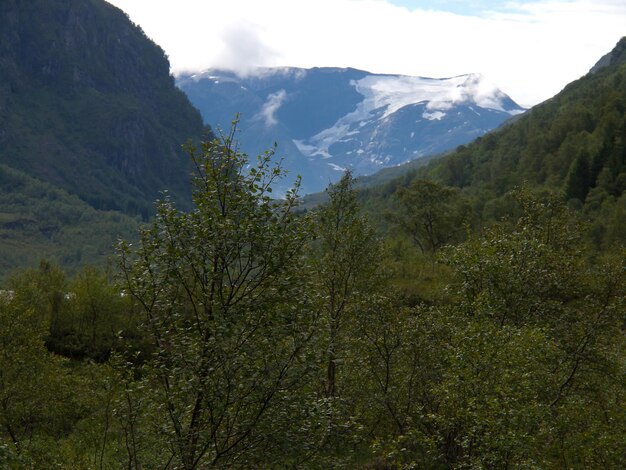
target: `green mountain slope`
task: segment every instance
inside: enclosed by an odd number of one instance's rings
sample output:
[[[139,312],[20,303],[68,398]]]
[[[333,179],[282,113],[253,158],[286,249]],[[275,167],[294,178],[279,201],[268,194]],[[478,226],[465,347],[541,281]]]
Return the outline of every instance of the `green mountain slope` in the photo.
[[[601,58],[590,71],[593,73],[605,67],[626,63],[626,38],[622,38],[613,50]]]
[[[175,86],[165,54],[120,10],[101,0],[3,0],[0,4],[0,253],[0,277],[13,268],[34,265],[44,258],[57,262],[69,270],[87,263],[98,263],[113,252],[111,246],[120,234],[127,237],[136,232],[138,218],[147,219],[154,211],[154,203],[165,189],[180,208],[190,207],[190,160],[180,146],[190,139],[198,139],[206,132],[198,112]]]
[[[479,218],[484,221],[496,220],[508,214],[510,204],[505,195],[513,188],[525,184],[534,188],[555,191],[563,195],[572,207],[581,208],[594,224],[592,232],[598,244],[626,241],[626,229],[621,228],[626,217],[626,144],[626,38],[623,38],[609,55],[602,59],[600,67],[594,67],[590,73],[569,85],[555,97],[535,107],[509,124],[441,158],[435,160],[409,177],[402,177],[368,193],[386,199],[393,195],[397,188],[408,185],[412,178],[433,178],[446,185],[462,188],[463,194],[471,200]]]
[[[181,203],[188,204],[188,159],[179,147],[188,139],[200,137],[203,129],[200,116],[174,84],[169,72],[169,64],[162,50],[148,39],[139,28],[131,23],[123,12],[101,0],[5,0],[0,7],[0,162],[63,188],[98,209],[114,209],[145,216],[151,213],[153,202],[165,188]]]
[[[16,267],[35,266],[43,259],[52,260],[62,265],[71,273],[75,267],[87,264],[100,264],[113,253],[113,247],[119,238],[135,239],[139,225],[139,220],[116,211],[103,211],[94,209],[80,199],[53,185],[39,181],[15,169],[0,164],[0,278]]]

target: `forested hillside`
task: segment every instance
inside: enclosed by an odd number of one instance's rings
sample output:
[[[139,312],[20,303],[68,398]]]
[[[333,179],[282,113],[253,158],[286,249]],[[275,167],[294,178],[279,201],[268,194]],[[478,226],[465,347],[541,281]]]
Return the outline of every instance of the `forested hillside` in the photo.
[[[11,468],[57,466],[65,468],[453,468],[623,468],[626,396],[623,328],[626,288],[623,253],[595,254],[584,241],[584,223],[555,196],[541,197],[524,188],[510,195],[515,214],[506,222],[465,235],[465,242],[448,236],[449,222],[463,219],[463,211],[434,212],[454,207],[455,190],[431,182],[409,195],[429,202],[393,221],[403,227],[418,227],[402,250],[380,238],[360,209],[350,174],[328,190],[329,204],[303,215],[296,214],[297,188],[284,200],[272,200],[268,188],[283,173],[264,157],[246,173],[249,162],[229,141],[205,143],[191,154],[199,170],[194,181],[194,210],[182,213],[171,202],[160,203],[156,219],[142,232],[139,244],[123,244],[118,251],[117,285],[101,270],[87,269],[70,279],[49,263],[11,277],[1,295],[0,420],[0,464]]]
[[[200,116],[174,84],[164,52],[144,35],[121,11],[101,0],[7,0],[0,3],[0,162],[6,169],[4,177],[11,179],[19,173],[28,178],[30,188],[41,182],[39,205],[55,205],[47,196],[50,187],[56,188],[52,193],[68,193],[74,197],[65,200],[74,213],[116,210],[118,220],[126,220],[127,216],[147,218],[154,214],[154,202],[164,189],[182,207],[190,207],[189,161],[181,147],[188,139],[200,139],[204,132]],[[30,265],[31,260],[52,255],[60,249],[64,253],[52,258],[71,268],[104,259],[100,256],[88,256],[84,246],[101,246],[117,236],[120,225],[104,223],[111,216],[101,213],[100,235],[81,217],[53,219],[56,212],[51,210],[32,224],[14,223],[13,219],[32,217],[32,209],[23,214],[14,204],[4,204],[0,211],[5,215],[0,249],[6,253],[17,250],[14,255],[3,259],[1,275],[7,274],[5,268]],[[76,236],[73,241],[52,236],[53,229],[45,226],[71,227]],[[19,200],[22,185],[14,183],[1,187],[2,196]],[[128,230],[134,222],[125,221],[123,230]],[[20,198],[27,201],[31,196],[25,192]]]
[[[282,200],[273,197],[272,188],[286,173],[268,152],[254,160],[238,150],[236,125],[218,140],[210,138],[187,145],[187,168],[193,168],[190,196],[173,195],[158,202],[153,216],[138,229],[142,216],[152,214],[146,197],[158,197],[158,187],[131,184],[144,171],[150,184],[170,184],[182,191],[182,177],[172,173],[179,139],[197,124],[197,112],[177,107],[182,95],[177,91],[157,103],[149,98],[172,91],[165,58],[119,11],[97,0],[11,1],[0,4],[2,63],[0,158],[0,244],[3,269],[25,262],[31,266],[8,275],[0,286],[0,467],[81,469],[328,468],[400,469],[625,468],[626,404],[626,253],[624,245],[626,85],[625,40],[590,73],[552,99],[499,130],[378,187],[357,191],[351,173],[327,189],[325,205],[301,209],[297,182]],[[37,255],[75,266],[111,254],[115,261],[69,271]],[[160,74],[154,89],[142,89],[140,69]],[[83,56],[94,60],[94,68],[77,66]],[[106,248],[119,233],[122,239],[115,250]],[[42,39],[27,40],[32,27]],[[76,38],[92,46],[78,49]],[[29,26],[30,17],[46,19]],[[114,199],[118,188],[126,199]]]
[[[532,188],[558,192],[570,207],[581,211],[593,223],[590,236],[599,248],[626,241],[626,199],[623,192],[626,186],[626,63],[624,52],[626,42],[624,37],[610,55],[611,60],[603,59],[605,65],[570,84],[559,94],[507,125],[442,158],[433,160],[427,168],[411,172],[372,192],[375,207],[401,187],[409,185],[414,178],[432,178],[444,185],[458,188],[474,209],[474,215],[480,224],[496,221],[510,213],[510,199],[506,196],[509,191],[524,184]]]
[[[0,158],[3,163],[68,190],[98,209],[116,209],[127,213],[147,215],[152,212],[152,203],[166,187],[182,201],[188,200],[188,164],[180,147],[188,138],[201,136],[202,126],[199,114],[175,86],[169,72],[169,64],[162,50],[146,37],[121,11],[101,0],[66,1],[33,1],[11,0],[2,3],[0,21],[1,120],[4,131],[0,137]]]
[[[86,265],[102,265],[112,257],[113,249],[119,237],[135,240],[141,221],[117,211],[97,210],[75,196],[56,186],[43,182],[5,165],[0,165],[0,279],[18,267],[35,267],[43,260],[53,260],[72,272]]]

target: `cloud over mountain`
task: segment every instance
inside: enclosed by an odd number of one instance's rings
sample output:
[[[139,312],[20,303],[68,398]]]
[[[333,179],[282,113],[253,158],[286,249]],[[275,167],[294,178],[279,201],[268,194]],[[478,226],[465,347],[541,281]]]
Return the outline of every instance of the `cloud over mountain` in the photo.
[[[471,74],[442,79],[395,75],[372,74],[361,70],[337,68],[267,68],[250,71],[245,75],[230,71],[212,70],[179,78],[178,84],[200,110],[206,123],[218,128],[226,128],[236,114],[241,114],[240,137],[244,150],[252,155],[261,153],[274,142],[278,142],[280,155],[290,173],[303,175],[303,186],[306,191],[318,191],[341,176],[343,169],[350,168],[357,174],[366,175],[386,167],[398,165],[413,159],[446,151],[486,133],[523,109],[481,74]]]

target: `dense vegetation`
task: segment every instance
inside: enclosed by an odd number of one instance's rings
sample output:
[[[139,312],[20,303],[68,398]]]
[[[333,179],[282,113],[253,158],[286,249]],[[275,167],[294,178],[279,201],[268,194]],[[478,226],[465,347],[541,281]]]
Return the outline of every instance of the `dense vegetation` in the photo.
[[[164,52],[144,35],[120,10],[101,0],[3,0],[0,5],[0,161],[6,178],[28,181],[28,185],[3,183],[3,236],[0,240],[0,251],[13,254],[1,260],[0,278],[12,268],[32,266],[33,257],[48,256],[70,269],[105,259],[95,253],[110,250],[106,242],[127,231],[112,219],[147,218],[154,214],[154,202],[166,188],[181,207],[190,208],[189,175],[191,168],[181,145],[189,139],[200,139],[204,131],[200,116],[181,91],[175,87]],[[74,216],[53,219],[58,210],[42,210],[33,208],[33,191],[37,193],[38,205],[59,206],[59,199]],[[50,237],[50,232],[61,226],[76,238]],[[98,222],[101,235],[95,235],[94,210],[101,211],[102,222]],[[28,219],[38,212],[35,223],[15,223],[14,218]],[[14,240],[28,241],[31,250]],[[16,204],[25,206],[29,206],[22,214]],[[7,202],[5,192],[16,202]]]
[[[625,274],[626,88],[623,40],[595,71],[507,127],[379,187],[356,193],[350,173],[328,191],[325,205],[306,211],[298,209],[297,185],[284,200],[271,199],[272,184],[284,175],[267,154],[252,162],[238,152],[234,134],[188,146],[194,175],[192,203],[177,190],[158,203],[155,218],[137,234],[140,216],[148,215],[155,192],[167,181],[178,143],[196,130],[197,113],[178,109],[182,94],[173,92],[164,56],[114,8],[97,1],[10,1],[0,4],[0,116],[3,126],[0,136],[0,242],[3,270],[22,262],[39,267],[15,272],[4,280],[0,294],[0,466],[4,468],[511,468],[624,468],[626,424]],[[42,256],[71,267],[102,259],[119,233],[126,241],[119,245],[116,264],[67,272]],[[144,173],[151,152],[164,149],[166,157],[153,173]],[[143,82],[142,68],[162,78],[153,87]],[[167,113],[147,97],[164,92]],[[140,36],[142,43],[135,48],[116,40]],[[89,58],[77,43],[97,45]],[[128,82],[110,71],[132,70]],[[101,28],[94,15],[114,19]],[[35,14],[55,21],[30,21]]]
[[[598,249],[607,249],[615,243],[626,243],[626,199],[624,192],[626,185],[626,39],[624,37],[604,62],[605,66],[594,71],[569,85],[555,97],[535,107],[509,124],[440,159],[433,159],[426,168],[408,171],[402,176],[366,192],[362,198],[374,213],[394,205],[396,191],[408,186],[416,179],[433,179],[444,185],[458,188],[471,208],[477,224],[482,225],[497,221],[511,212],[509,192],[512,188],[525,184],[534,189],[552,191],[561,194],[570,207],[581,212],[592,225],[588,235]]]
[[[115,209],[132,214],[152,214],[152,203],[166,187],[181,201],[188,201],[188,164],[179,144],[192,137],[199,138],[202,134],[201,118],[182,92],[175,87],[164,52],[144,35],[121,11],[103,1],[91,0],[76,2],[67,0],[37,1],[11,0],[3,3],[0,12],[1,109],[0,116],[4,132],[0,136],[0,158],[1,162],[70,191],[97,209]]]
[[[169,199],[160,203],[155,220],[143,230],[138,245],[121,244],[116,285],[108,273],[89,268],[69,279],[57,268],[43,262],[39,269],[18,273],[9,280],[0,300],[2,355],[0,362],[0,462],[8,467],[121,468],[293,467],[436,468],[621,468],[626,462],[622,439],[626,431],[625,345],[623,332],[626,285],[623,251],[599,255],[586,242],[580,216],[557,197],[540,197],[523,187],[510,195],[515,217],[477,232],[457,233],[455,225],[462,212],[438,210],[454,205],[460,193],[433,183],[411,186],[399,197],[423,201],[422,210],[396,213],[392,224],[408,218],[404,260],[392,252],[399,247],[384,244],[361,211],[350,174],[329,190],[329,204],[303,215],[296,214],[297,188],[283,201],[271,200],[271,183],[282,175],[265,154],[249,172],[247,158],[237,152],[232,133],[224,142],[210,141],[190,150],[196,169],[192,212],[180,212]]]
[[[4,275],[14,270],[16,266],[36,266],[41,259],[54,259],[73,274],[79,266],[102,264],[113,255],[112,248],[117,242],[119,236],[135,241],[140,221],[117,211],[100,211],[93,208],[78,198],[57,187],[33,178],[19,171],[0,164],[0,273]]]

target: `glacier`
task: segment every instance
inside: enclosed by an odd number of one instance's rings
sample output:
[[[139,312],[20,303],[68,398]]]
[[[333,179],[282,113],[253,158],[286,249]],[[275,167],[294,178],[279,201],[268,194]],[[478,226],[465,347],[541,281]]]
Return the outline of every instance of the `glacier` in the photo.
[[[246,70],[244,76],[233,71],[212,69],[197,73],[176,77],[176,83],[200,111],[205,122],[215,128],[228,128],[236,113],[240,115],[239,135],[243,150],[250,155],[260,154],[272,144],[278,142],[278,156],[291,175],[303,175],[302,186],[305,192],[318,191],[337,179],[343,169],[350,169],[357,175],[365,175],[418,158],[447,151],[485,134],[513,116],[526,111],[479,72],[445,78],[438,78],[372,73],[358,69],[321,67],[309,69],[281,67]]]

